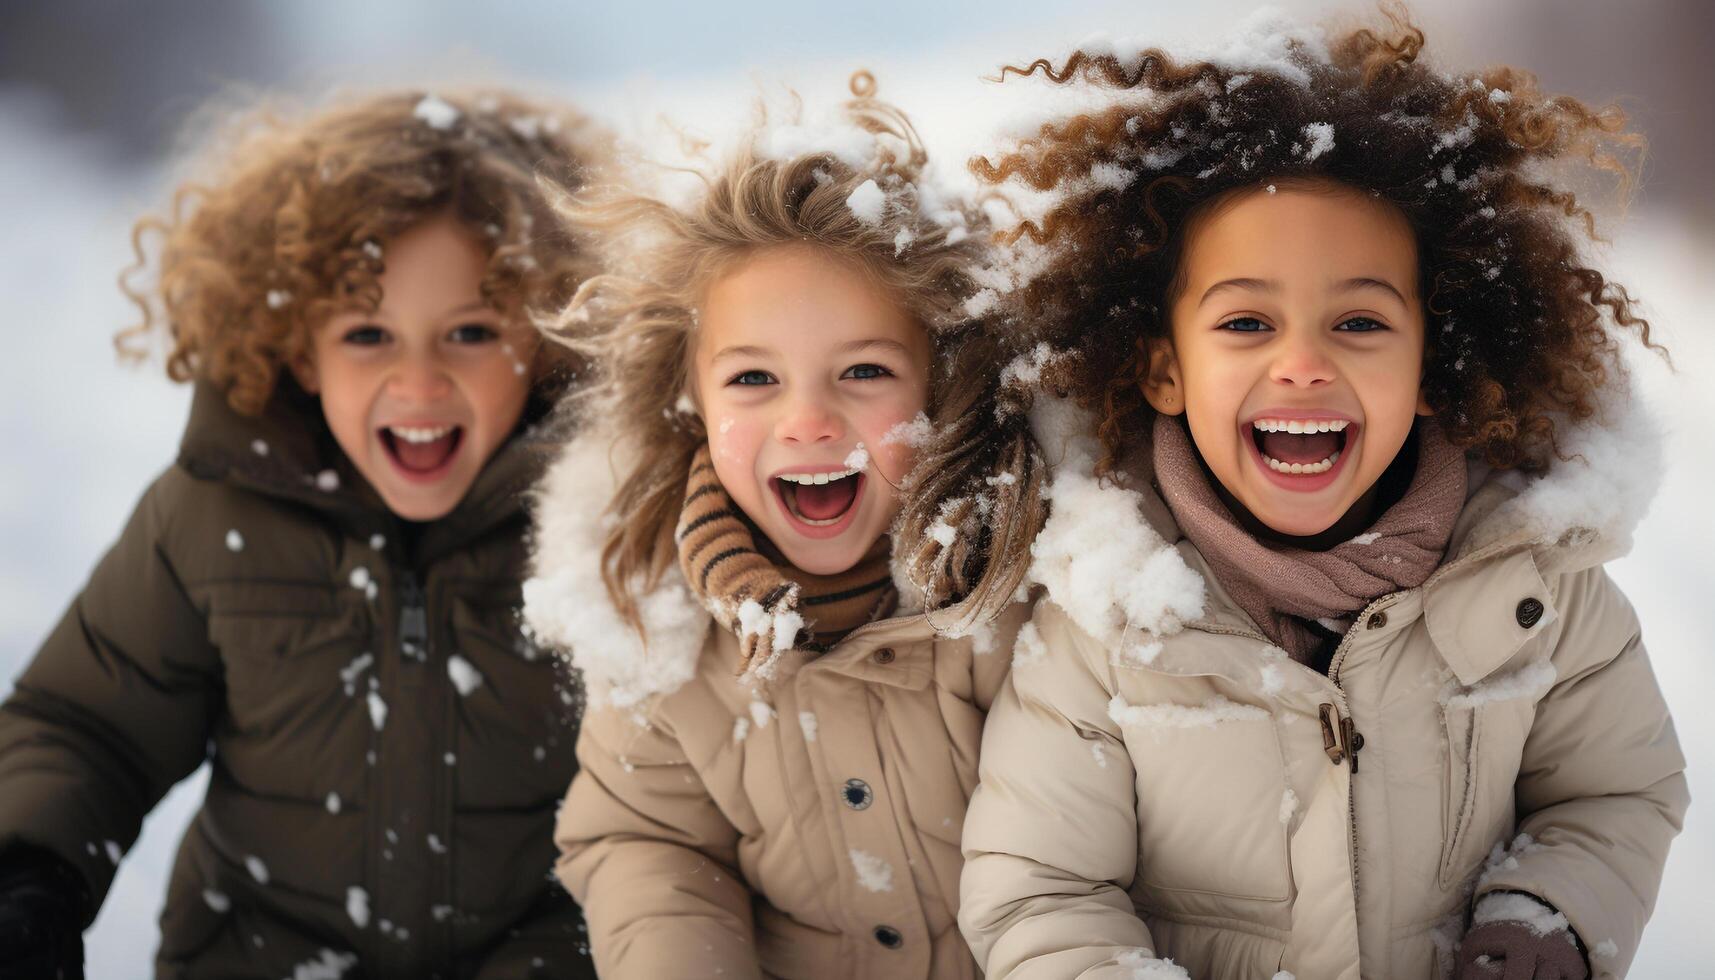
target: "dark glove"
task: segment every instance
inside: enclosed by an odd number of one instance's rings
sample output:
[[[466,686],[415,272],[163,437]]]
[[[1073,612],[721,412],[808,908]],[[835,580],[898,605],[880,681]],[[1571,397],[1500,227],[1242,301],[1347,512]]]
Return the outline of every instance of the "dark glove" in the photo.
[[[1474,926],[1466,935],[1459,952],[1458,980],[1589,980],[1588,967],[1571,934],[1563,930],[1541,935],[1526,923],[1514,921],[1493,921]]]
[[[17,845],[0,854],[0,980],[83,980],[83,931],[89,900],[88,887],[78,872],[57,855],[35,846]]]

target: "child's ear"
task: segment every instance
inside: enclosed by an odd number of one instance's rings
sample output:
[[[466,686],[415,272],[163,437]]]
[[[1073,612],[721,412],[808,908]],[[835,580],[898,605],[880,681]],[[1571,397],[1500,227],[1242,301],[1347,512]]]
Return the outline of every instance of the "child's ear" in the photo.
[[[1185,411],[1185,396],[1182,375],[1170,340],[1163,338],[1152,338],[1142,342],[1147,349],[1147,369],[1140,381],[1140,387],[1147,401],[1159,413],[1166,415],[1178,415]]]

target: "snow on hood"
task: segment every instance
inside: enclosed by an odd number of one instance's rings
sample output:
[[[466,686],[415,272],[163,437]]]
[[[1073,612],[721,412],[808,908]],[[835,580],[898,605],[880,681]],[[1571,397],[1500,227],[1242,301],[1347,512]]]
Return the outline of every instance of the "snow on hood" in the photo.
[[[1032,429],[1052,469],[1047,490],[1052,512],[1033,547],[1029,579],[1046,587],[1051,597],[1084,631],[1125,658],[1149,662],[1160,649],[1153,639],[1173,634],[1203,614],[1206,584],[1148,519],[1148,511],[1165,512],[1140,490],[1095,478],[1094,468],[1101,455],[1093,418],[1068,400],[1038,392],[1031,410]],[[1662,457],[1661,431],[1621,379],[1611,386],[1595,419],[1560,428],[1561,453],[1568,457],[1537,477],[1511,472],[1490,475],[1485,491],[1502,493],[1506,498],[1476,522],[1459,546],[1460,556],[1511,546],[1536,548],[1544,572],[1565,572],[1590,567],[1624,555],[1660,481]]]
[[[1028,580],[1045,585],[1050,595],[1084,631],[1113,650],[1120,650],[1138,627],[1158,637],[1178,632],[1184,622],[1201,616],[1205,597],[1204,581],[1145,518],[1143,495],[1136,490],[1099,481],[1093,472],[1101,453],[1092,417],[1065,399],[1039,392],[1030,413],[1033,432],[1053,469],[1046,491],[1051,513],[1033,545]],[[1148,645],[1128,652],[1144,662],[1153,659],[1153,650]]]
[[[583,673],[592,706],[634,707],[652,696],[671,693],[693,677],[711,618],[675,573],[638,601],[647,640],[620,616],[608,596],[600,568],[604,538],[613,518],[606,512],[625,463],[624,453],[606,427],[595,427],[573,437],[536,490],[530,577],[523,583],[524,619],[539,642],[556,649]]]
[[[1557,546],[1563,553],[1555,563],[1562,572],[1591,567],[1617,558],[1629,552],[1633,535],[1660,486],[1664,465],[1663,431],[1659,422],[1632,393],[1629,380],[1622,375],[1601,395],[1596,416],[1581,424],[1561,424],[1557,431],[1562,456],[1547,473],[1531,477],[1509,472],[1491,477],[1516,493],[1483,519],[1460,544],[1464,554],[1517,539],[1544,548]]]

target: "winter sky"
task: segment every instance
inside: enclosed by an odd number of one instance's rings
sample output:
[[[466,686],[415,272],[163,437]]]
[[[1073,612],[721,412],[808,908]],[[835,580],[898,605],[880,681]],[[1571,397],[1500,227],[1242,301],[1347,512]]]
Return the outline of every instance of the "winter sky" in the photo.
[[[714,138],[747,119],[754,95],[793,85],[811,105],[839,100],[852,68],[874,70],[882,95],[911,112],[933,155],[952,170],[1035,109],[1028,92],[983,81],[1001,62],[1060,52],[1090,34],[1147,35],[1209,47],[1253,4],[1219,0],[1189,12],[1187,5],[1103,0],[930,4],[888,0],[854,6],[766,0],[745,4],[551,3],[491,5],[505,15],[478,19],[469,5],[446,3],[351,4],[310,0],[292,5],[239,4],[252,28],[240,57],[174,41],[192,28],[198,2],[161,5],[187,22],[156,23],[122,39],[93,35],[78,61],[99,64],[102,44],[132,41],[190,60],[143,109],[118,113],[86,90],[71,95],[47,81],[0,69],[0,287],[7,350],[0,361],[0,433],[9,452],[0,487],[0,695],[5,692],[124,522],[142,489],[173,458],[189,397],[152,366],[137,371],[116,365],[109,339],[135,315],[113,284],[129,258],[128,225],[143,211],[163,206],[172,177],[171,136],[202,97],[219,87],[288,84],[301,93],[337,84],[521,79],[533,88],[567,96],[646,147],[667,145],[661,116]],[[1645,358],[1638,371],[1669,448],[1662,486],[1628,556],[1611,567],[1634,604],[1688,755],[1694,801],[1632,975],[1653,978],[1706,976],[1715,948],[1702,910],[1715,861],[1715,715],[1702,700],[1715,692],[1715,646],[1701,614],[1715,590],[1715,521],[1707,504],[1715,477],[1707,420],[1715,416],[1715,341],[1704,321],[1715,304],[1715,236],[1706,202],[1674,196],[1675,175],[1711,165],[1677,150],[1653,168],[1670,191],[1647,189],[1624,221],[1604,224],[1612,244],[1598,255],[1644,303],[1660,338],[1673,351],[1675,372]],[[1606,81],[1541,42],[1544,31],[1574,47],[1605,27],[1571,6],[1524,0],[1497,14],[1471,0],[1458,0],[1421,12],[1433,52],[1459,67],[1512,59],[1540,72],[1548,84],[1594,100],[1650,92],[1651,50],[1621,50],[1642,81]],[[200,772],[162,802],[127,860],[88,940],[91,977],[140,978],[150,975],[158,912],[173,851],[207,779]],[[1666,0],[1631,9],[1633,19],[1677,16],[1687,4]],[[1654,125],[1715,127],[1705,106],[1701,118],[1640,114]],[[82,37],[36,16],[30,26],[53,38]],[[1553,29],[1529,26],[1543,11],[1555,11]],[[1281,4],[1293,11],[1325,11],[1326,4]],[[1676,145],[1651,131],[1656,147]]]

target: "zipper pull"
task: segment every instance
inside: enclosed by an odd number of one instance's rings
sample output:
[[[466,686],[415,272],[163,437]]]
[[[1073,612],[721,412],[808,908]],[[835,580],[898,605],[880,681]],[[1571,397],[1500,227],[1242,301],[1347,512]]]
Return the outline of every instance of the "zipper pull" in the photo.
[[[400,610],[399,633],[401,652],[405,658],[425,663],[427,657],[427,626],[424,594],[413,572],[405,572],[400,579]]]
[[[1333,764],[1338,765],[1345,761],[1345,756],[1342,750],[1340,735],[1343,731],[1340,725],[1334,704],[1324,703],[1319,706],[1319,714],[1325,753]]]

